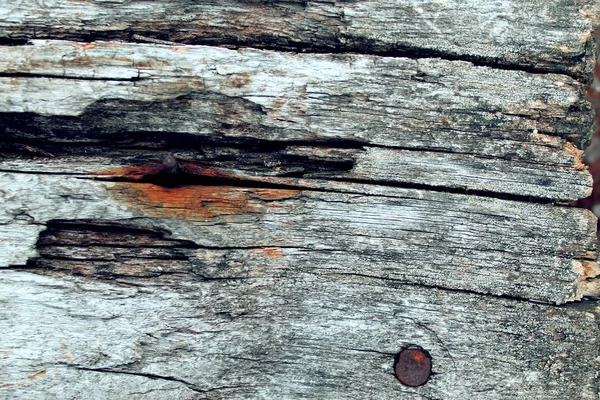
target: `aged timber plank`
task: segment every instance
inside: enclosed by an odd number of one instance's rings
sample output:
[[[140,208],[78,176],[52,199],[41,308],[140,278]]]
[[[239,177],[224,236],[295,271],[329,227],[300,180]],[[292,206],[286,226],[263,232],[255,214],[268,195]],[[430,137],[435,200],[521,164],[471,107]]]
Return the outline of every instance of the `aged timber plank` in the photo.
[[[189,151],[208,142],[243,146],[254,140],[257,145],[273,144],[263,152],[270,161],[247,165],[250,174],[280,177],[330,178],[417,185],[495,193],[569,202],[590,195],[591,180],[581,161],[581,152],[566,139],[580,145],[586,141],[592,116],[583,96],[584,85],[564,75],[538,74],[478,67],[466,62],[353,55],[302,55],[245,49],[237,51],[205,46],[167,46],[109,43],[84,44],[60,41],[35,41],[32,46],[0,47],[0,85],[5,95],[0,101],[0,123],[5,141],[38,146],[73,143],[77,145],[130,141],[129,147],[136,147],[135,143],[157,140],[162,146],[182,149],[178,156],[197,163],[213,162],[215,166],[240,170],[237,160],[216,157],[205,151]],[[55,147],[47,152],[58,155],[76,152]],[[310,170],[310,160],[330,165]]]
[[[17,271],[0,271],[0,328],[3,333],[0,355],[3,367],[0,383],[0,396],[7,398],[47,397],[99,399],[178,398],[184,399],[311,398],[376,399],[597,399],[598,324],[596,307],[558,307],[400,284],[386,280],[361,277],[333,277],[292,273],[281,279],[200,280],[190,277],[175,285],[163,286],[164,279],[127,279],[117,282],[88,281],[65,274],[43,276]],[[419,345],[430,353],[434,371],[427,384],[416,388],[403,387],[393,376],[394,357],[404,346]]]
[[[592,1],[468,1],[212,2],[117,0],[20,0],[0,5],[0,43],[20,45],[35,37],[70,39],[86,42],[33,41],[26,46],[0,47],[0,329],[0,398],[207,398],[596,399],[598,394],[598,310],[596,302],[564,303],[600,294],[595,216],[563,203],[588,195],[591,181],[580,160],[592,119],[583,95],[592,62],[591,35],[600,7]],[[421,345],[433,358],[433,374],[424,387],[407,388],[393,378],[394,357],[403,347]],[[175,45],[164,40],[182,43],[357,54],[307,54]],[[166,45],[102,42],[98,39],[153,42]]]
[[[208,279],[243,279],[266,273],[275,277],[285,270],[315,273],[366,275],[416,284],[557,303],[567,302],[598,294],[596,219],[590,211],[575,208],[428,191],[388,188],[378,195],[325,191],[326,184],[318,190],[303,190],[191,185],[168,187],[136,182],[101,182],[75,176],[13,173],[1,173],[0,178],[3,207],[0,227],[3,250],[0,254],[0,268],[15,265],[70,271],[76,266],[84,267],[83,275],[96,276],[98,267],[106,276],[136,273],[155,275],[156,262],[140,267],[133,257],[104,254],[101,242],[90,243],[90,248],[49,242],[44,233],[38,244],[39,232],[54,221],[82,223],[87,219],[126,224],[165,232],[166,238],[190,242],[179,251],[180,261],[163,267],[177,274],[198,274]]]
[[[534,0],[508,0],[488,2],[473,0],[423,1],[419,0],[321,1],[205,1],[199,2],[158,0],[150,2],[141,0],[87,1],[52,0],[19,0],[0,3],[0,37],[10,40],[18,39],[49,38],[80,40],[114,39],[119,40],[165,40],[193,44],[243,45],[282,49],[317,51],[345,51],[438,56],[460,58],[494,65],[569,73],[584,77],[591,71],[593,47],[591,33],[598,24],[599,6],[594,0],[575,1],[569,0],[538,1]]]

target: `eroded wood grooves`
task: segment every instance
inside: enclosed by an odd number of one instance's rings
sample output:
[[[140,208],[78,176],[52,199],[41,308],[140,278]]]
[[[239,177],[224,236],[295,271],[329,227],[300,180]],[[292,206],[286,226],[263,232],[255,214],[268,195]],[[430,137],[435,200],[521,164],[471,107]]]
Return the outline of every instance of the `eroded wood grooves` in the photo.
[[[69,277],[54,278],[7,270],[1,283],[1,301],[13,303],[12,298],[22,299],[11,308],[2,310],[4,360],[11,366],[21,357],[23,347],[44,349],[36,364],[22,364],[4,376],[12,394],[38,396],[53,394],[68,398],[101,393],[118,397],[159,398],[291,398],[306,397],[351,398],[515,398],[523,396],[534,399],[576,397],[591,399],[597,395],[597,321],[593,309],[555,308],[537,304],[403,285],[357,277],[339,281],[312,274],[279,279],[216,280],[207,282],[188,282],[174,290],[163,286],[163,280],[132,280],[128,286],[84,281]],[[405,345],[419,343],[432,353],[435,374],[427,385],[409,389],[394,381],[392,365],[394,354]],[[27,379],[43,370],[48,373],[34,380]],[[95,382],[93,392],[87,382]],[[68,385],[53,384],[68,381]]]
[[[573,203],[591,195],[592,179],[581,159],[593,124],[592,108],[584,99],[594,60],[592,31],[599,22],[600,7],[593,1],[275,1],[18,0],[0,5],[0,398],[121,399],[299,399],[598,399],[598,297],[600,289],[596,216]],[[406,346],[420,346],[432,356],[433,373],[425,385],[410,389],[394,378],[394,356]],[[596,83],[587,93],[591,100],[598,90]]]
[[[238,161],[223,162],[204,151],[190,154],[189,144],[236,140],[247,145],[249,139],[275,144],[272,161],[259,156],[259,165],[245,167],[262,175],[354,179],[445,187],[571,201],[590,195],[591,181],[581,162],[581,151],[563,139],[585,144],[589,131],[580,127],[591,124],[591,112],[583,97],[583,85],[563,75],[533,75],[518,71],[499,71],[462,62],[366,56],[298,55],[252,50],[231,51],[212,47],[178,47],[100,43],[92,45],[41,40],[32,46],[5,47],[0,72],[25,74],[17,78],[0,78],[0,85],[8,95],[0,102],[0,123],[11,141],[35,141],[36,147],[51,142],[94,144],[108,140],[129,141],[129,147],[139,147],[136,142],[156,140],[155,146],[184,148],[180,158],[237,169],[244,168]],[[300,158],[306,166],[316,159],[341,163],[346,167],[312,171],[287,161]],[[320,141],[334,150],[314,148]],[[28,74],[63,78],[27,78]],[[336,144],[353,148],[335,150]]]
[[[303,51],[328,51],[404,54],[460,58],[500,66],[577,74],[583,77],[591,71],[592,61],[588,56],[593,49],[591,33],[598,24],[599,6],[592,0],[574,2],[570,0],[537,1],[533,0],[508,0],[491,2],[450,0],[446,1],[298,1],[251,2],[240,0],[189,2],[184,0],[168,1],[118,0],[112,1],[20,0],[0,5],[0,36],[9,40],[41,38],[53,38],[90,41],[107,39],[118,40],[162,40],[193,44],[207,44],[262,47]]]

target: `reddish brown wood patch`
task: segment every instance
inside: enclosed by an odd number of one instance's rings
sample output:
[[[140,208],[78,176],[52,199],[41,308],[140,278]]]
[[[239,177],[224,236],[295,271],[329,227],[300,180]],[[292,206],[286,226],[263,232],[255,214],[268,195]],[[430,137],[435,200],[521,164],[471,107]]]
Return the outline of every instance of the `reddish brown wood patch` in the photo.
[[[295,198],[300,192],[296,190],[270,189],[253,189],[228,186],[196,186],[164,187],[152,184],[136,183],[119,183],[114,188],[116,197],[124,201],[127,205],[135,207],[150,215],[157,217],[165,217],[176,216],[188,219],[207,219],[219,216],[234,216],[246,214],[264,213],[270,207],[278,208],[282,207],[274,201]]]

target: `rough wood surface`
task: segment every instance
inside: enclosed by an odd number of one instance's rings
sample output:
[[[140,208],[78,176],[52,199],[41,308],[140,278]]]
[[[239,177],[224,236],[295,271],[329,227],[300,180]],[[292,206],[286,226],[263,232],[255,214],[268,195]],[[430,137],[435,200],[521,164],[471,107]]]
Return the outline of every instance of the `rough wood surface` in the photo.
[[[48,221],[82,219],[124,220],[150,218],[145,226],[168,231],[172,238],[191,242],[192,248],[181,252],[183,259],[173,267],[178,274],[200,269],[207,278],[234,278],[259,275],[272,270],[319,271],[323,269],[332,273],[370,275],[408,283],[562,303],[598,293],[596,254],[596,218],[588,211],[574,208],[407,189],[387,190],[384,195],[368,195],[309,190],[267,189],[195,185],[170,188],[147,183],[113,182],[106,183],[62,176],[3,173],[0,177],[4,191],[1,198],[5,205],[2,229],[12,234],[2,238],[10,244],[0,259],[0,265],[26,265],[37,251],[50,259],[39,262],[40,267],[70,271],[76,265],[88,266],[92,277],[96,261],[109,270],[121,264],[122,259],[111,253],[103,255],[102,248],[55,246],[41,250],[37,234]],[[272,249],[274,257],[257,257],[261,249]],[[126,268],[147,269],[134,260]],[[151,276],[154,270],[151,263],[147,268]]]
[[[303,1],[255,1],[233,0],[192,2],[185,0],[102,0],[80,1],[58,0],[17,0],[0,3],[0,37],[10,39],[54,38],[92,41],[100,39],[125,40],[163,40],[195,44],[245,45],[302,51],[352,51],[366,53],[404,54],[459,58],[501,66],[568,73],[585,77],[591,70],[592,32],[599,20],[600,7],[595,0],[553,0],[549,1],[525,0],[482,1],[478,0],[435,0]]]
[[[84,44],[56,41],[36,41],[33,45],[0,48],[0,72],[20,76],[0,78],[0,87],[5,94],[0,100],[0,125],[8,142],[27,141],[40,148],[46,142],[95,144],[113,139],[112,147],[127,141],[129,149],[140,142],[159,142],[154,145],[182,148],[181,158],[222,167],[251,170],[260,175],[332,178],[419,185],[569,201],[589,196],[592,182],[581,161],[581,152],[564,138],[581,145],[588,136],[593,116],[583,97],[584,86],[568,76],[497,70],[461,62],[432,59],[417,60],[353,55],[299,55],[247,49],[237,51],[203,46],[178,47],[105,43]],[[239,145],[260,144],[265,148],[247,156],[232,158],[232,151],[192,151],[194,145],[207,147],[206,142],[226,144],[228,140]],[[307,168],[313,160],[322,163],[321,168]],[[114,155],[118,160],[132,153]],[[52,154],[66,150],[47,149]]]
[[[45,277],[23,272],[4,271],[0,283],[0,327],[2,331],[3,395],[14,398],[163,399],[331,398],[340,399],[544,399],[597,399],[598,325],[596,306],[559,308],[527,302],[439,290],[361,277],[336,278],[319,274],[292,274],[280,279],[205,280],[198,275],[172,287],[166,279],[130,279],[120,282],[82,281],[67,274]],[[424,387],[406,388],[393,379],[394,356],[402,347],[412,344],[421,345],[431,353],[434,374]]]
[[[591,179],[581,160],[594,118],[584,96],[593,58],[591,29],[597,24],[600,6],[591,1],[294,1],[269,1],[20,0],[0,3],[0,359],[0,399],[127,399],[320,398],[331,399],[598,399],[599,305],[593,298],[600,294],[596,216],[572,203],[590,194]],[[407,346],[420,346],[432,356],[433,374],[424,386],[409,389],[393,377],[395,356]]]

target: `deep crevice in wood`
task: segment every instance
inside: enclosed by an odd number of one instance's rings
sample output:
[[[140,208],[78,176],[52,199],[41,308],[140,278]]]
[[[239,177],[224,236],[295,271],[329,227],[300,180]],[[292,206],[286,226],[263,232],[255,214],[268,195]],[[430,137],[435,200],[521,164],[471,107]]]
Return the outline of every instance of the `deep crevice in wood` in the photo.
[[[240,274],[221,262],[204,265],[204,262],[194,256],[194,250],[203,249],[216,251],[215,255],[238,250],[256,252],[277,258],[283,255],[282,249],[298,249],[313,252],[319,252],[324,250],[306,247],[269,245],[255,246],[209,246],[197,244],[191,241],[168,238],[170,234],[167,230],[155,227],[146,227],[126,221],[78,220],[53,220],[48,222],[48,229],[41,233],[37,245],[38,257],[29,259],[25,266],[14,266],[7,269],[40,273],[44,275],[68,274],[109,281],[124,279],[140,279],[145,280],[162,278],[175,279],[179,281],[240,281],[256,279],[253,275]],[[490,296],[528,302],[554,304],[550,301],[509,295],[490,291],[432,284],[417,279],[412,281],[391,276],[373,275],[355,272],[341,272],[337,268],[330,269],[316,266],[307,273],[314,275],[356,277],[388,283],[422,287],[452,292],[459,292]],[[276,273],[272,276],[289,276],[303,270]],[[157,284],[169,285],[168,281],[160,280]],[[573,259],[578,260],[588,259],[584,257]],[[344,250],[338,249],[332,251],[339,252]]]
[[[555,307],[563,307],[587,301],[591,302],[595,304],[600,304],[598,297],[585,297],[582,299],[559,304],[548,301],[539,300],[522,297],[508,295],[482,291],[476,291],[464,288],[451,288],[444,286],[432,285],[424,283],[412,282],[391,277],[386,277],[348,272],[331,272],[326,275],[341,276],[354,276],[371,280],[389,282],[393,284],[424,287],[437,290],[458,293],[467,293],[482,296],[490,296],[509,300],[519,302],[538,304],[545,304],[552,305]]]
[[[0,78],[50,78],[54,79],[75,80],[100,81],[106,81],[129,82],[137,82],[147,80],[152,80],[152,78],[143,78],[139,77],[125,78],[119,78],[117,77],[108,79],[100,77],[101,78],[89,77],[77,77],[65,75],[30,73],[24,72],[12,73],[0,72]]]
[[[16,38],[0,37],[0,46],[21,46],[28,45],[30,38],[26,38],[20,39]]]
[[[404,45],[396,45],[394,49],[384,48],[373,41],[365,40],[361,44],[356,38],[350,45],[320,46],[299,42],[291,42],[287,46],[273,45],[263,42],[253,42],[218,40],[205,40],[197,39],[190,41],[173,41],[150,37],[141,40],[141,35],[132,34],[124,35],[111,33],[104,34],[70,35],[57,37],[56,35],[37,35],[31,38],[23,39],[0,38],[0,45],[7,45],[12,46],[27,45],[29,39],[41,39],[75,41],[86,43],[91,43],[99,41],[119,41],[133,43],[153,43],[161,45],[178,45],[213,46],[236,50],[247,48],[253,49],[308,54],[326,54],[371,55],[383,57],[418,59],[437,58],[449,61],[463,61],[472,63],[473,65],[505,70],[521,71],[533,74],[562,74],[586,84],[590,83],[592,79],[588,73],[571,71],[562,67],[562,63],[553,68],[549,67],[541,67],[535,63],[525,64],[517,64],[502,62],[498,59],[476,56],[462,55],[425,48],[412,47]],[[577,55],[564,63],[570,65],[580,65],[589,54],[584,53]],[[22,74],[22,76],[36,76],[32,74]],[[17,76],[19,75],[6,74],[6,76]],[[51,75],[47,77],[57,77]]]
[[[150,175],[140,179],[123,176],[101,176],[94,178],[98,180],[118,182],[135,182],[150,183],[167,187],[200,186],[213,186],[236,187],[254,189],[280,189],[285,190],[294,189],[318,192],[340,192],[337,190],[333,190],[289,183],[264,182],[259,179],[254,180],[248,177],[208,177],[185,173],[182,173],[175,178],[165,178],[159,175]],[[557,200],[531,196],[525,196],[481,190],[476,190],[424,184],[408,183],[401,183],[384,180],[374,180],[343,178],[336,177],[328,180],[334,182],[344,182],[407,189],[424,190],[441,193],[449,193],[484,197],[519,202],[546,204],[556,204]],[[288,174],[287,177],[303,178],[305,174]],[[576,207],[576,204],[564,203],[561,206],[570,207]],[[317,179],[305,178],[309,181]]]

